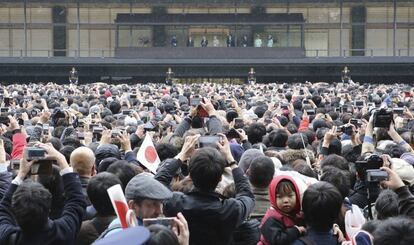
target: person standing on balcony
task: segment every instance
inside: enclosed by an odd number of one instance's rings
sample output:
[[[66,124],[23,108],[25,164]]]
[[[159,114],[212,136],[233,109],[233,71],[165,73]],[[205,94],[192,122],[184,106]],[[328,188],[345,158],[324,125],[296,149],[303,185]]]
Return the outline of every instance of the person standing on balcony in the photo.
[[[270,33],[268,36],[267,45],[267,47],[271,48],[272,47],[273,47],[274,42],[273,37]]]
[[[194,47],[194,40],[191,35],[190,37],[189,35],[187,42],[187,47]]]
[[[201,42],[201,47],[207,47],[208,45],[208,41],[206,37],[207,36],[203,36]]]
[[[262,39],[261,39],[259,34],[257,34],[256,37],[254,44],[255,47],[262,47]]]
[[[227,37],[227,42],[226,40],[227,46],[228,47],[235,47],[235,41],[232,35],[233,34],[229,34]]]
[[[218,36],[214,36],[213,39],[213,47],[219,47],[220,46],[220,42],[217,37]]]
[[[174,35],[171,40],[171,46],[173,47],[177,47],[178,41],[177,42],[177,37]]]
[[[244,35],[241,41],[241,46],[243,47],[247,47],[248,45],[248,40],[247,35]]]

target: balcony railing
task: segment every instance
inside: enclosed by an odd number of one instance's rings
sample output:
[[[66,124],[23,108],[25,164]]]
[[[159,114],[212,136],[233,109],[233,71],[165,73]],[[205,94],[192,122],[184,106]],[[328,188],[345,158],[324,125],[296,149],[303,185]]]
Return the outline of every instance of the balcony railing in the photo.
[[[0,49],[0,57],[27,58],[25,57],[35,58],[48,57],[46,58],[59,57],[84,58],[115,58],[115,49],[83,49],[79,50],[73,49],[32,49],[26,51],[23,49]],[[333,57],[357,57],[355,56],[364,57],[414,57],[414,48],[406,49],[408,48],[396,49],[394,53],[392,49],[374,48],[370,49],[341,49],[343,50],[335,49],[305,49],[306,57],[312,58]],[[65,54],[67,55],[55,55],[55,53]],[[208,47],[208,49],[212,49],[215,47]],[[267,49],[264,46],[263,49]]]

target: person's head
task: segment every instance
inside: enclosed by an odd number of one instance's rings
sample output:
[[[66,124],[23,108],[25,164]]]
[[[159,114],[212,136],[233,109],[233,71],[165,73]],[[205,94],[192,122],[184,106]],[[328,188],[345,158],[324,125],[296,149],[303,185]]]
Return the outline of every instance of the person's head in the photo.
[[[112,101],[109,105],[109,108],[114,115],[120,113],[121,109],[121,105],[120,103],[116,101]]]
[[[150,174],[146,173],[141,173],[130,180],[128,184],[125,189],[125,195],[129,208],[133,209],[138,219],[151,218],[155,218],[159,216],[162,212],[163,207],[162,205],[163,201],[172,197],[172,193],[169,189],[159,182],[153,178]]]
[[[304,162],[297,164],[296,163],[293,167],[293,170],[298,172],[299,173],[305,176],[311,177],[312,178],[316,178],[316,174],[308,164],[307,164],[305,160]],[[303,159],[299,159],[297,160],[302,160],[303,162]]]
[[[63,154],[67,162],[71,161],[70,160],[71,153],[75,150],[75,147],[74,147],[70,145],[65,145],[67,146],[64,146],[58,151]]]
[[[377,219],[382,220],[384,220],[390,217],[393,217],[398,216],[399,212],[398,207],[398,196],[395,192],[391,190],[386,189],[382,191],[381,191],[375,203],[375,208],[377,212]]]
[[[111,173],[104,172],[98,174],[90,179],[88,183],[87,190],[87,194],[93,206],[96,210],[99,215],[115,215],[115,211],[112,205],[112,203],[107,192],[107,189],[113,186],[118,184],[122,184],[118,177]]]
[[[280,129],[276,129],[269,133],[268,137],[269,145],[269,146],[280,147],[285,147],[288,139],[288,133],[284,130]]]
[[[333,154],[332,154],[325,157],[324,158],[320,163],[322,169],[323,168],[328,166],[332,166],[337,168],[343,170],[349,171],[349,164],[347,160],[343,157],[339,155]]]
[[[342,196],[343,199],[348,196],[351,188],[350,181],[350,172],[348,171],[342,170],[334,166],[330,165],[329,165],[322,168],[322,175],[320,179],[322,181],[324,181],[330,183],[336,187],[340,192]]]
[[[17,223],[21,228],[24,233],[33,234],[43,229],[46,224],[47,224],[49,212],[50,210],[52,197],[51,193],[44,187],[40,184],[36,182],[30,181],[24,181],[16,190],[13,195],[12,200],[12,210]]]
[[[134,168],[125,160],[118,160],[109,166],[106,171],[110,173],[112,173],[118,177],[122,184],[122,188],[124,191],[128,183],[136,174]]]
[[[219,151],[213,148],[209,147],[205,147],[198,150],[194,153],[189,162],[189,174],[194,184],[194,186],[203,191],[214,191],[220,181],[226,165],[226,161],[222,155]]]
[[[306,135],[300,133],[296,133],[290,136],[289,137],[287,141],[287,146],[291,149],[295,149],[295,150],[299,149],[303,149],[305,148],[304,145],[307,146],[308,144],[308,139],[306,136]]]
[[[272,207],[277,210],[285,214],[297,214],[300,210],[300,196],[299,191],[294,180],[289,176],[280,175],[274,178],[271,182],[269,186],[269,196]]]
[[[266,133],[266,128],[263,124],[259,123],[252,123],[247,129],[246,133],[249,139],[249,140],[252,144],[256,144],[257,143],[262,142],[263,137]]]
[[[95,157],[93,152],[90,148],[86,147],[80,147],[76,149],[75,149],[70,156],[70,164],[73,168],[75,172],[84,177],[90,177],[96,174],[95,165]]]
[[[306,224],[317,231],[325,232],[330,230],[339,214],[342,204],[343,200],[341,195],[337,188],[331,184],[326,182],[321,181],[312,185],[308,187],[304,194],[302,202],[303,202],[302,208],[304,213]]]
[[[374,238],[374,245],[409,245],[414,244],[414,224],[412,219],[404,217],[396,217],[394,218],[390,218],[380,223],[377,228],[373,234]]]
[[[264,188],[268,187],[273,178],[274,172],[275,172],[275,168],[272,160],[268,157],[264,156],[260,156],[254,160],[247,171],[247,174],[249,178],[250,183],[255,187],[260,188]]]
[[[148,228],[150,232],[150,237],[145,244],[146,245],[179,245],[179,242],[177,237],[172,230],[163,225],[153,224],[155,225],[150,225]]]
[[[178,154],[178,150],[177,149],[174,145],[166,143],[161,143],[156,145],[156,150],[160,159],[160,161],[163,161],[169,158],[173,158],[174,157]]]

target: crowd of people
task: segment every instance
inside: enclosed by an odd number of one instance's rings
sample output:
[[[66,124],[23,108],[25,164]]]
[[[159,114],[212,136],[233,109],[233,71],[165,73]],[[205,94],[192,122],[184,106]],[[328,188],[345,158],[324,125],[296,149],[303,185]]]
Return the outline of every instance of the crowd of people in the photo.
[[[212,46],[215,47],[247,47],[251,46],[256,47],[274,47],[274,45],[278,40],[275,38],[273,38],[273,35],[269,34],[267,36],[266,42],[264,42],[259,34],[255,35],[253,43],[250,43],[248,36],[246,35],[241,36],[239,40],[231,34],[228,34],[225,40],[225,43],[222,44],[218,36],[216,35],[213,36]],[[209,43],[208,38],[204,35],[202,35],[200,43],[200,47],[208,47]],[[176,35],[173,35],[170,41],[171,47],[178,47],[179,45],[178,40]],[[186,44],[187,47],[194,47],[195,45],[193,36],[189,35]]]
[[[170,86],[159,84],[120,85],[99,83],[82,85],[30,84],[1,85],[0,137],[0,244],[147,244],[151,245],[224,244],[330,245],[343,244],[407,245],[414,244],[414,113],[414,90],[408,85],[400,84],[310,83],[300,84],[258,84],[242,85],[220,84],[178,84]],[[117,185],[121,186],[133,222],[120,215],[106,190]],[[151,138],[157,154],[139,151],[146,138]],[[155,172],[141,161],[142,157],[161,160]]]

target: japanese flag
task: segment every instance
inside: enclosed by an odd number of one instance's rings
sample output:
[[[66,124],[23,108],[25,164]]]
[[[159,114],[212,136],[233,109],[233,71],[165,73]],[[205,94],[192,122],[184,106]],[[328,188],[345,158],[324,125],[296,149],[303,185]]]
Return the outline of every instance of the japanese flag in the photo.
[[[120,221],[122,229],[128,228],[127,218],[128,206],[123,192],[121,186],[118,184],[107,189],[108,194],[111,200],[113,206]]]
[[[137,160],[147,168],[153,173],[155,174],[158,167],[160,163],[160,160],[153,143],[150,134],[146,134],[145,138],[137,154]]]

